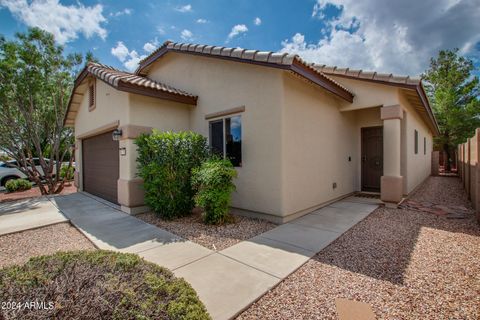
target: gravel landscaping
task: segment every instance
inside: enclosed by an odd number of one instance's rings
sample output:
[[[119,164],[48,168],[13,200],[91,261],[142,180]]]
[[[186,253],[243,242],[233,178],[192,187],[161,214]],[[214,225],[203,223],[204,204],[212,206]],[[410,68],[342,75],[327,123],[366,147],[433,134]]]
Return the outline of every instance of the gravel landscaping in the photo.
[[[33,187],[29,190],[18,192],[9,193],[5,192],[0,192],[0,203],[5,202],[13,201],[28,198],[33,198],[40,197],[42,196],[39,188],[37,187]],[[70,194],[78,191],[77,190],[73,183],[69,185],[66,185],[60,194],[63,195]]]
[[[378,319],[480,319],[480,230],[458,178],[442,177],[430,177],[410,198],[414,201],[428,202],[448,206],[458,206],[467,208],[467,219],[449,219],[443,216],[417,210],[380,208],[347,232],[297,270],[238,317],[238,319],[336,319],[335,298],[344,298],[365,302],[371,305]]]
[[[219,226],[207,225],[203,223],[201,215],[197,213],[170,221],[162,219],[151,213],[137,215],[136,217],[148,223],[155,225],[160,228],[167,230],[182,237],[212,250],[222,250],[243,241],[274,228],[276,225],[267,221],[239,216],[234,216],[235,222]]]
[[[52,254],[59,251],[82,250],[94,250],[95,246],[75,228],[68,223],[62,223],[36,229],[0,236],[0,268],[17,264],[23,264],[32,257],[42,255]]]

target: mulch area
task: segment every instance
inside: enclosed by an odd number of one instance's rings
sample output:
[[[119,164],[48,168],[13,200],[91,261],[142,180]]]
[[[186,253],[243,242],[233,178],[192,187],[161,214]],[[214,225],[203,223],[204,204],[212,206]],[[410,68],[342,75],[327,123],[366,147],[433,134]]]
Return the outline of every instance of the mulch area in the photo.
[[[335,298],[343,298],[365,302],[371,305],[378,319],[480,319],[480,229],[458,178],[444,177],[431,177],[408,199],[416,203],[430,203],[434,206],[459,207],[466,219],[448,219],[446,215],[404,207],[403,209],[379,208],[323,250],[240,315],[237,319],[336,319]]]
[[[169,231],[184,238],[201,245],[211,250],[217,250],[219,251],[260,234],[276,227],[277,225],[267,221],[239,216],[234,216],[235,222],[218,226],[207,225],[203,223],[202,218],[200,213],[196,212],[189,216],[184,217],[169,221],[161,219],[153,213],[149,213],[136,215],[136,217],[146,222],[157,226],[158,227]]]
[[[31,258],[35,256],[52,254],[59,251],[82,250],[95,250],[95,246],[74,227],[67,223],[62,223],[36,229],[28,230],[11,234],[0,236],[0,268],[17,264],[23,264]]]
[[[28,198],[42,197],[39,187],[32,187],[30,190],[19,192],[8,193],[4,192],[0,192],[0,203],[5,202],[13,201]],[[60,194],[64,195],[73,193],[77,192],[77,190],[73,183],[67,186],[68,185],[66,185]]]

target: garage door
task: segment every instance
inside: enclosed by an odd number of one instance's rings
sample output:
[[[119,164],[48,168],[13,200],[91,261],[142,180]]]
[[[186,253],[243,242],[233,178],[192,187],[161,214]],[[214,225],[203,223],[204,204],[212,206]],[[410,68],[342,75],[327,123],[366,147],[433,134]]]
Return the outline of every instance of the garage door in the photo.
[[[109,132],[82,140],[83,166],[83,189],[87,192],[117,204],[117,182],[119,175],[119,142],[112,139],[112,132]]]

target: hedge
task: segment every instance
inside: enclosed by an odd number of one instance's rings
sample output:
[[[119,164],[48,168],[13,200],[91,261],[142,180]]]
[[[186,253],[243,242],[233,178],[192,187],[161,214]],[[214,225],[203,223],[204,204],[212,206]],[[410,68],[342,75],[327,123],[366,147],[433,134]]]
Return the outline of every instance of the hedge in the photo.
[[[144,134],[138,137],[135,142],[138,147],[138,156],[137,160],[139,176],[144,180],[145,202],[152,210],[163,218],[170,219],[190,214],[194,206],[194,192],[191,185],[191,177],[192,169],[200,166],[203,161],[208,157],[209,151],[206,138],[199,134],[191,132],[162,132],[155,130],[150,134]]]

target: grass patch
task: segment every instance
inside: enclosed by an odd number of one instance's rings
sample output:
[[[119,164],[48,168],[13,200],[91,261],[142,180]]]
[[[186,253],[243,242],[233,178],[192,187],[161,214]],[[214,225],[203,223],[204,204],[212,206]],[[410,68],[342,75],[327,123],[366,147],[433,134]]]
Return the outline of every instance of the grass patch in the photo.
[[[13,302],[18,303],[37,302],[37,308],[30,305],[8,310],[1,310],[5,319],[137,319],[211,319],[195,292],[187,282],[174,276],[169,270],[143,260],[139,256],[132,254],[123,254],[100,250],[91,252],[83,251],[58,253],[50,256],[43,256],[30,259],[25,265],[0,269],[0,303]],[[54,306],[49,308],[49,303]]]

